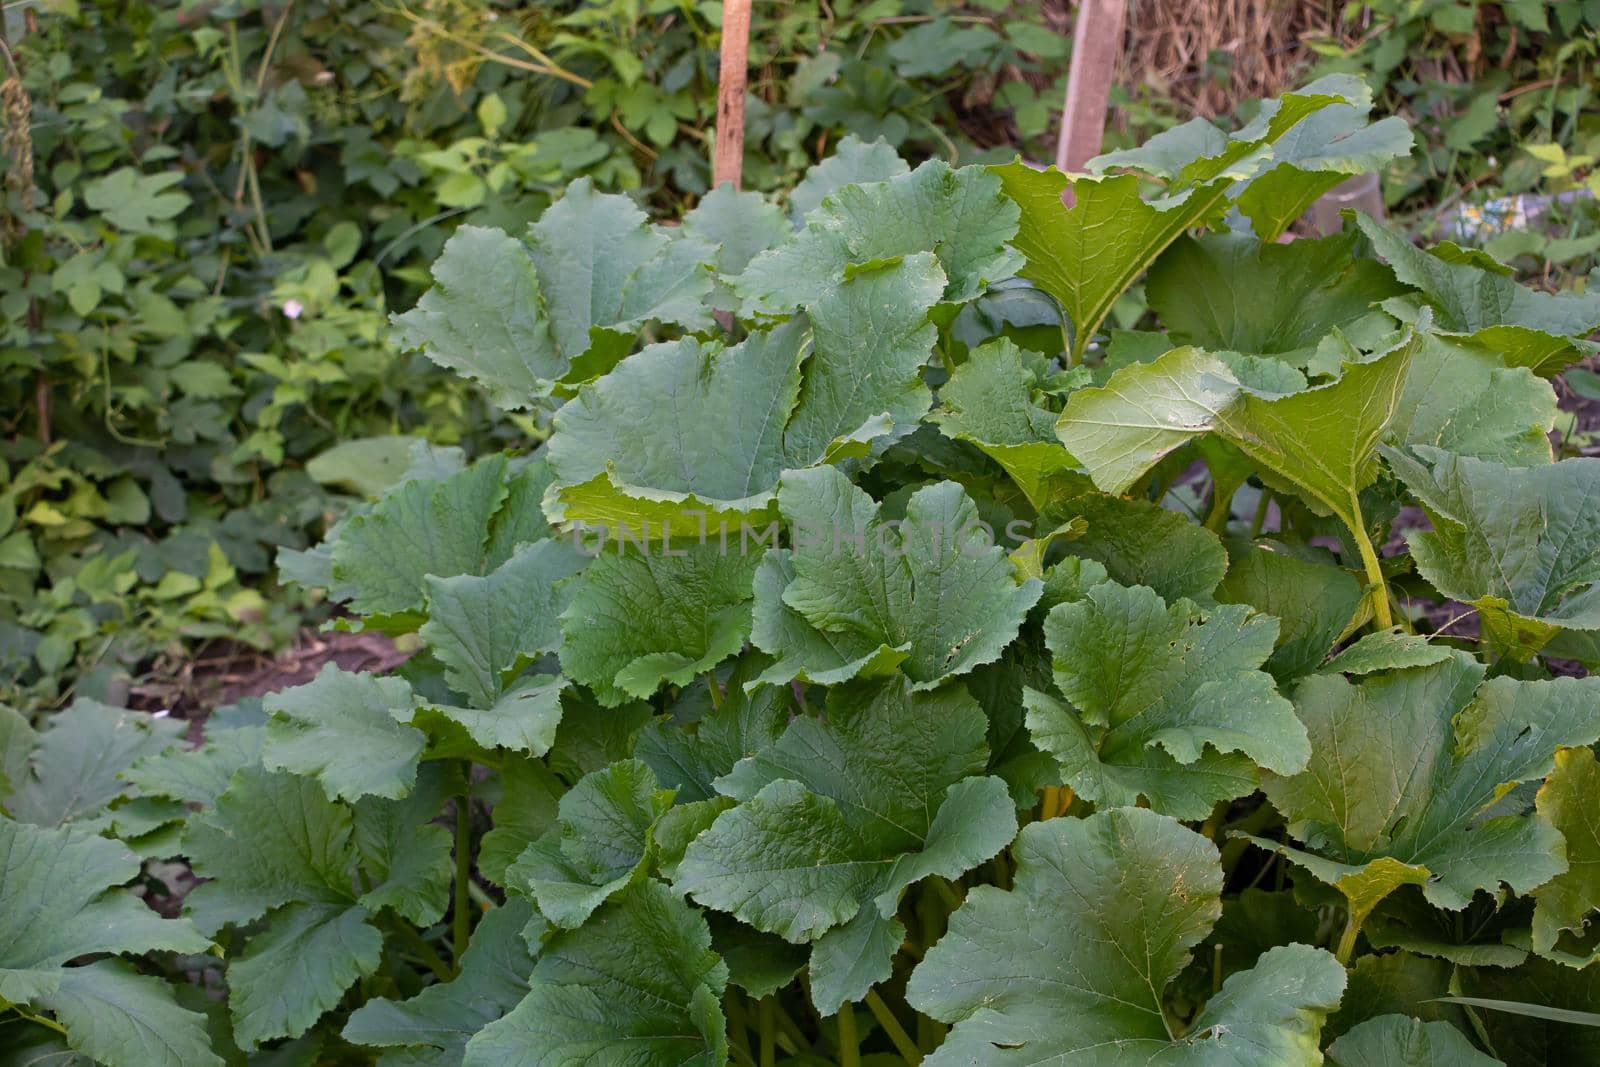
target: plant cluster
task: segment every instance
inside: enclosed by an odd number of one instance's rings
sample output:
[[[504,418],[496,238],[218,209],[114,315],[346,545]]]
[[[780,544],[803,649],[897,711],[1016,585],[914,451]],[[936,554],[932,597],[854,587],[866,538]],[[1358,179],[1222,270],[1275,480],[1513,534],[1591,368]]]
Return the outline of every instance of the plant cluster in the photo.
[[[388,677],[327,667],[312,683],[214,714],[192,749],[172,722],[81,700],[34,731],[21,715],[0,715],[0,1045],[36,1058],[71,1051],[113,1067],[204,1067],[224,1063],[543,1065],[889,1064],[1535,1064],[1591,1062],[1599,993],[1595,938],[1600,681],[1557,675],[1599,660],[1600,460],[1553,456],[1554,373],[1591,352],[1600,294],[1523,289],[1488,257],[1450,244],[1423,251],[1365,218],[1321,241],[1275,240],[1331,184],[1408,151],[1411,134],[1347,77],[1274,99],[1232,133],[1199,120],[1097,161],[1090,176],[928,162],[912,171],[884,145],[847,140],[779,205],[759,193],[718,190],[672,228],[580,179],[522,232],[461,226],[397,335],[515,409],[551,416],[548,442],[519,457],[421,447],[383,496],[280,565],[350,609],[352,625],[413,636],[423,651]],[[1160,330],[1109,328],[1113,307],[1141,277]],[[1423,603],[1452,604],[1477,624],[1428,631]]]
[[[504,418],[420,356],[402,357],[384,342],[389,308],[411,306],[427,282],[426,268],[456,223],[521,229],[577,175],[659,204],[675,216],[707,187],[702,129],[710,127],[720,4],[562,1],[528,6],[462,2],[401,6],[352,0],[228,0],[191,5],[165,0],[85,0],[28,13],[7,9],[16,68],[0,59],[5,132],[0,161],[0,699],[47,705],[74,691],[120,704],[154,652],[182,660],[198,643],[216,638],[278,646],[300,621],[269,586],[272,552],[299,547],[344,505],[339,491],[373,492],[403,468],[408,435],[483,452],[533,428]],[[1027,17],[1000,23],[993,4],[964,9],[894,0],[867,5],[837,2],[822,23],[761,7],[752,44],[763,71],[753,84],[747,182],[786,186],[847,129],[869,130],[914,155],[977,152],[964,138],[949,141],[953,100],[998,90],[1006,107],[1032,103],[1034,134],[1045,119],[1032,88],[994,86],[1059,55],[1064,41]],[[530,48],[554,66],[527,71]],[[362,446],[323,456],[353,438]]]

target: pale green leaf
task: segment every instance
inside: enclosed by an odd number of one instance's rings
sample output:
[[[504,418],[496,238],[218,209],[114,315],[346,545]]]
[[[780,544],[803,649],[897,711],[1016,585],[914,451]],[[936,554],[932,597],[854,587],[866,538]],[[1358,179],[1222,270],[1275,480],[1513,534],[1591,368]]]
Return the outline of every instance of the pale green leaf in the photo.
[[[763,568],[755,643],[781,659],[761,677],[777,683],[799,676],[840,681],[868,668],[879,672],[893,655],[906,654],[899,668],[923,689],[995,659],[1015,635],[1042,588],[1037,578],[1018,583],[1005,553],[981,527],[976,506],[954,481],[919,489],[908,501],[903,523],[890,523],[873,500],[833,468],[785,473],[779,495],[779,508],[794,533],[792,551]],[[787,567],[793,574],[774,603],[775,579]]]
[[[118,961],[106,960],[62,971],[59,987],[39,1001],[66,1027],[68,1045],[106,1067],[222,1067],[224,1062],[212,1049],[203,1016],[182,1007],[174,1000],[171,987],[159,979],[138,974],[131,966]]]
[[[706,194],[682,220],[682,233],[717,249],[715,266],[719,274],[732,275],[742,272],[754,256],[788,238],[792,231],[784,212],[758,192],[736,190],[732,183],[725,182]]]
[[[408,349],[421,349],[432,361],[483,384],[502,407],[526,408],[551,392],[554,382],[567,372],[569,357],[556,346],[544,308],[539,276],[524,244],[499,230],[463,224],[453,233],[431,268],[435,286],[423,295],[415,308],[394,318],[397,344]]]
[[[1288,701],[1277,693],[1272,677],[1261,670],[1277,639],[1277,621],[1240,605],[1223,604],[1203,615],[1192,602],[1181,600],[1169,607],[1151,589],[1107,582],[1089,590],[1084,600],[1057,605],[1045,620],[1046,640],[1053,656],[1054,680],[1066,703],[1038,690],[1025,689],[1028,728],[1034,743],[1057,758],[1065,782],[1082,795],[1103,805],[1132,804],[1142,796],[1154,810],[1184,818],[1204,818],[1218,801],[1247,794],[1256,787],[1256,766],[1293,774],[1310,756],[1305,733]]]
[[[1536,903],[1532,926],[1532,942],[1535,952],[1550,954],[1565,931],[1582,935],[1600,906],[1600,826],[1596,823],[1595,812],[1600,809],[1600,766],[1589,748],[1573,748],[1556,752],[1554,767],[1540,789],[1536,801],[1538,813],[1561,833],[1565,840],[1566,871],[1533,892]]]
[[[1366,1021],[1340,1037],[1328,1048],[1328,1062],[1334,1067],[1492,1067],[1503,1062],[1477,1050],[1460,1030],[1446,1022],[1427,1022],[1398,1015],[1388,1015]]]
[[[1389,464],[1426,510],[1433,529],[1407,535],[1418,570],[1443,596],[1478,607],[1485,637],[1492,645],[1525,660],[1562,629],[1600,630],[1600,605],[1595,584],[1600,578],[1600,510],[1592,504],[1600,490],[1600,459],[1569,459],[1543,466],[1511,467],[1421,448],[1422,462],[1392,449],[1384,452]]]
[[[909,172],[908,166],[888,143],[882,140],[863,141],[853,133],[848,133],[838,142],[833,155],[810,167],[790,194],[789,200],[791,217],[797,226],[830,195],[846,185],[874,183],[898,177]]]
[[[571,585],[562,583],[588,562],[568,544],[546,539],[527,546],[486,576],[462,575],[445,578],[426,576],[428,621],[418,631],[445,667],[446,681],[480,709],[491,709],[505,691],[507,674],[523,660],[560,650],[559,615],[569,602]]]
[[[915,1009],[954,1026],[944,1044],[926,1061],[931,1067],[959,1064],[1119,1067],[1161,1062],[1204,1065],[1314,1062],[1322,1019],[1337,1006],[1344,984],[1343,971],[1330,954],[1301,945],[1271,949],[1252,970],[1232,975],[1183,1034],[1176,1034],[1165,1013],[1163,992],[1220,914],[1222,875],[1214,846],[1172,819],[1142,809],[1111,809],[1085,819],[1057,818],[1027,826],[1018,841],[1014,888],[976,887],[950,919],[949,930],[914,970],[906,994]]]
[[[1002,781],[981,776],[987,764],[986,721],[979,706],[959,687],[919,694],[904,677],[841,687],[830,691],[826,720],[797,717],[775,744],[736,765],[717,787],[740,801],[692,843],[674,875],[675,886],[703,904],[730,912],[753,927],[800,943],[854,919],[864,906],[875,902],[880,918],[891,918],[903,888],[931,874],[955,878],[1003,848],[1015,833],[1015,813]]]
[[[408,724],[418,700],[404,678],[345,672],[329,661],[312,682],[269,695],[263,703],[270,714],[261,760],[268,771],[284,770],[317,778],[331,799],[353,799],[370,794],[395,799],[407,795],[416,779],[417,765],[428,736]]]
[[[531,972],[528,994],[509,1014],[479,1031],[467,1044],[462,1067],[560,1067],[581,1063],[613,1063],[639,1067],[718,1067],[727,1061],[726,1026],[719,1004],[727,983],[727,969],[713,951],[705,919],[659,883],[646,880],[610,902],[580,929],[555,934],[543,947]]]
[[[561,620],[564,638],[560,662],[569,677],[591,688],[602,703],[612,708],[630,697],[649,697],[664,683],[683,685],[740,650],[751,631],[751,581],[761,553],[733,545],[724,553],[715,539],[702,546],[653,546],[647,551],[605,552],[587,567]]]
[[[1002,194],[999,180],[981,167],[953,169],[941,160],[929,160],[910,173],[863,185],[837,187],[806,217],[805,228],[790,241],[758,255],[731,284],[753,313],[780,316],[809,305],[850,274],[848,267],[932,252],[937,258],[944,302],[964,302],[978,296],[989,284],[1014,275],[1019,261],[1007,245],[1017,231],[1017,207]]]
[[[1080,390],[1069,397],[1056,431],[1071,453],[1077,456],[1102,491],[1117,495],[1127,492],[1158,460],[1195,438],[1214,430],[1219,413],[1239,400],[1240,386],[1230,369],[1216,357],[1195,347],[1171,350],[1154,363],[1134,363],[1114,373],[1105,386]]]
[[[648,767],[638,760],[621,761],[587,775],[560,799],[557,826],[531,844],[506,871],[507,888],[529,895],[545,918],[558,927],[575,928],[583,924],[602,904],[623,889],[640,872],[651,848],[650,830],[672,805],[672,791],[661,789]]]
[[[1419,882],[1429,903],[1459,911],[1477,890],[1496,890],[1503,884],[1524,894],[1566,870],[1560,835],[1545,822],[1516,808],[1491,810],[1514,784],[1539,779],[1552,769],[1557,748],[1590,743],[1600,737],[1600,724],[1590,712],[1600,680],[1517,681],[1503,676],[1480,685],[1484,667],[1459,652],[1442,664],[1369,677],[1356,684],[1339,675],[1314,675],[1303,681],[1295,692],[1296,711],[1310,734],[1313,754],[1303,773],[1267,779],[1264,789],[1304,847],[1286,854],[1321,880],[1339,886],[1359,914],[1404,882]]]

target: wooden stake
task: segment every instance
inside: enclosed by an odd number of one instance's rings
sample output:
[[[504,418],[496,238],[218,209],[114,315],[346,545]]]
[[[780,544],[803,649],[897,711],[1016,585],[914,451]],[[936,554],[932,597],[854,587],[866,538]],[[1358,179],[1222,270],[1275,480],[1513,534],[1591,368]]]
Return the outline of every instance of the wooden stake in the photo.
[[[744,140],[744,99],[747,81],[748,53],[751,0],[725,0],[720,52],[720,65],[713,164],[713,188],[730,181],[737,190],[741,181]]]
[[[1080,0],[1073,32],[1073,43],[1061,130],[1055,165],[1065,172],[1079,171],[1088,160],[1100,152],[1107,114],[1109,95],[1121,49],[1127,0]]]

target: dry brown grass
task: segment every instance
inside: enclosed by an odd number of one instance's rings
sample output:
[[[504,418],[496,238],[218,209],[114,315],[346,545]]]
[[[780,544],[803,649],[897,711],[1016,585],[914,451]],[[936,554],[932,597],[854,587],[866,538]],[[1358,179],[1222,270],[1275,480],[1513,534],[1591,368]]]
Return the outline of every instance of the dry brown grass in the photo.
[[[1359,36],[1361,27],[1340,25],[1336,6],[1326,0],[1196,0],[1190,3],[1167,0],[1133,0],[1118,81],[1129,86],[1143,84],[1188,112],[1210,117],[1226,113],[1243,100],[1277,95],[1302,79],[1309,62],[1306,40]]]

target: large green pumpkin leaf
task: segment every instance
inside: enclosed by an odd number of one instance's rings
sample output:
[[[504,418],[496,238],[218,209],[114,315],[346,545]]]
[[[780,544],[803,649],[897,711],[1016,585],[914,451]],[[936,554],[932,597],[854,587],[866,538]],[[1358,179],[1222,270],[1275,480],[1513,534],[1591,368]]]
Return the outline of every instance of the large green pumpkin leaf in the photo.
[[[185,829],[182,848],[197,876],[211,880],[195,888],[186,899],[186,908],[204,931],[214,932],[229,923],[248,923],[276,907],[291,903],[354,904],[353,878],[358,857],[352,837],[353,819],[349,808],[330,800],[316,781],[254,767],[238,771],[229,789],[218,798],[214,810],[192,816]]]
[[[779,243],[791,235],[792,229],[782,209],[758,192],[736,190],[732,183],[724,182],[703,197],[696,206],[683,217],[682,228],[684,235],[716,248],[715,268],[718,274],[731,275],[741,273],[755,255]]]
[[[417,479],[404,482],[367,512],[345,520],[331,550],[335,594],[348,601],[352,610],[364,615],[387,615],[418,610],[424,603],[426,574],[443,577],[484,572],[491,521],[507,497],[505,458],[497,455],[442,479]]]
[[[1245,454],[1269,485],[1298,493],[1320,511],[1335,514],[1350,530],[1361,553],[1380,625],[1388,626],[1390,616],[1379,563],[1360,505],[1359,493],[1378,477],[1377,448],[1397,409],[1417,340],[1413,339],[1366,361],[1344,365],[1342,377],[1329,384],[1285,395],[1264,393],[1239,385],[1233,371],[1215,356],[1192,349],[1178,349],[1149,364],[1131,364],[1115,373],[1104,388],[1081,390],[1070,398],[1056,431],[1102,489],[1109,493],[1124,492],[1170,450],[1203,433],[1214,432]]]
[[[248,767],[237,774],[212,811],[192,817],[184,834],[183,848],[197,876],[211,879],[190,893],[185,906],[205,931],[266,919],[228,962],[229,1008],[235,1038],[244,1049],[278,1038],[299,1036],[339,1004],[352,983],[377,971],[384,939],[371,921],[379,907],[391,907],[418,920],[437,915],[440,903],[438,835],[413,836],[424,816],[414,806],[367,798],[354,817],[348,807],[330,800],[314,780]],[[357,895],[357,865],[371,893]]]
[[[1362,598],[1359,582],[1345,569],[1303,559],[1268,542],[1249,546],[1231,546],[1234,556],[1228,573],[1216,590],[1216,599],[1224,603],[1245,604],[1279,620],[1280,628],[1275,649],[1264,667],[1282,684],[1318,668],[1329,652],[1349,628],[1360,607]]]
[[[1401,281],[1415,288],[1435,313],[1438,327],[1500,354],[1508,366],[1521,366],[1548,377],[1584,353],[1570,341],[1600,328],[1600,292],[1545,293],[1522,286],[1504,273],[1458,257],[1446,257],[1417,248],[1404,238],[1362,215],[1357,223]]]
[[[471,943],[461,962],[460,972],[450,981],[429,986],[415,996],[398,1001],[383,997],[370,999],[351,1015],[340,1035],[350,1043],[371,1047],[404,1048],[407,1056],[399,1061],[409,1067],[459,1067],[466,1044],[476,1032],[503,1016],[526,995],[534,959],[521,933],[533,916],[525,901],[515,900],[489,910],[474,930]]]
[[[984,535],[975,505],[956,482],[946,482],[920,489],[908,499],[903,523],[890,523],[877,503],[832,467],[785,473],[779,493],[779,510],[794,533],[794,549],[774,551],[757,576],[755,644],[780,658],[761,678],[778,683],[802,676],[818,681],[839,682],[861,673],[879,673],[895,664],[922,689],[996,659],[1015,635],[1042,588],[1037,578],[1019,583],[1003,550]]]
[[[574,928],[583,924],[599,907],[627,886],[640,873],[651,848],[651,830],[672,804],[672,791],[662,790],[648,766],[637,760],[621,761],[586,776],[561,798],[556,826],[532,843],[506,871],[507,888],[530,896],[546,920],[561,928]]]
[[[369,794],[394,799],[407,795],[415,782],[419,760],[427,741],[426,733],[408,724],[417,706],[416,696],[404,678],[345,672],[329,661],[312,682],[267,696],[263,705],[271,715],[261,756],[264,767],[317,778],[331,799],[355,799]]]
[[[121,961],[105,960],[85,966],[65,966],[79,957],[97,953],[203,952],[210,944],[188,920],[164,919],[121,886],[139,876],[141,862],[121,844],[75,828],[54,829],[0,819],[0,1001],[51,1011],[66,1031],[68,1045],[111,1067],[181,1067],[222,1064],[210,1051],[201,1017],[178,1007],[168,986],[156,979],[142,977]]]
[[[1550,434],[1559,409],[1553,389],[1526,367],[1507,367],[1498,354],[1425,332],[1412,355],[1410,371],[1389,430],[1392,438],[1408,447],[1436,447],[1452,453],[1521,467],[1551,462]]]
[[[1367,319],[1391,326],[1393,321],[1373,308],[1375,304],[1404,290],[1379,263],[1352,255],[1357,235],[1352,232],[1315,240],[1298,240],[1288,244],[1265,243],[1245,234],[1216,234],[1178,239],[1152,266],[1146,282],[1146,297],[1166,327],[1174,348],[1183,343],[1210,350],[1273,356],[1304,368],[1328,332],[1360,330]]]
[[[1301,93],[1337,92],[1351,102],[1323,107],[1294,126],[1273,144],[1270,168],[1237,191],[1237,207],[1261,241],[1276,241],[1317,199],[1353,174],[1382,171],[1391,162],[1409,155],[1414,140],[1405,119],[1392,115],[1372,123],[1368,119],[1372,103],[1371,90],[1348,75],[1332,75],[1301,89]]]
[[[369,912],[355,905],[294,903],[270,913],[264,929],[250,938],[243,951],[231,958],[228,965],[229,1007],[235,1040],[247,1050],[274,1038],[299,1036],[323,1015],[337,1006],[352,983],[377,971],[383,950],[383,935],[368,922]]]
[[[763,509],[786,461],[782,435],[799,397],[802,361],[809,337],[805,319],[797,319],[731,347],[689,338],[648,347],[585,388],[557,414],[549,452],[560,488],[551,503],[558,519],[643,529],[648,522],[658,536],[688,537],[698,533],[701,514],[710,529]]]
[[[122,961],[103,960],[83,966],[64,969],[57,987],[37,1000],[65,1027],[68,1046],[106,1067],[222,1067],[225,1061],[213,1051],[204,1016],[177,1004],[170,986],[157,978],[142,975]]]
[[[1109,1067],[1157,1062],[1190,1065],[1226,1065],[1315,1062],[1322,1019],[1336,1007],[1345,982],[1342,969],[1328,953],[1298,944],[1271,950],[1251,970],[1232,975],[1182,1035],[1175,1033],[1164,1010],[1163,993],[1220,914],[1221,871],[1211,843],[1167,817],[1142,809],[1111,809],[1084,819],[1056,818],[1028,826],[1017,841],[1017,874],[1011,892],[980,885],[951,917],[949,930],[912,973],[906,996],[915,1009],[954,1026],[945,1042],[926,1062],[932,1067],[960,1064]]]
[[[1502,677],[1481,684],[1484,667],[1460,652],[1442,664],[1351,681],[1334,674],[1306,678],[1295,691],[1295,706],[1311,737],[1312,757],[1303,773],[1267,779],[1264,789],[1304,848],[1284,848],[1290,859],[1346,896],[1356,928],[1372,908],[1401,884],[1419,884],[1433,906],[1459,911],[1478,890],[1495,891],[1503,884],[1520,893],[1530,892],[1567,869],[1560,833],[1543,820],[1525,813],[1526,804],[1495,808],[1512,786],[1541,778],[1553,768],[1557,748],[1588,744],[1600,737],[1600,720],[1592,714],[1600,679],[1525,682]]]
[[[820,939],[811,960],[830,995],[815,1002],[831,1014],[843,1000],[862,996],[899,942],[885,935],[905,887],[931,874],[954,878],[998,852],[1015,834],[1015,812],[1002,780],[983,775],[987,763],[986,720],[977,703],[958,686],[919,694],[904,677],[838,687],[830,692],[825,718],[797,717],[774,745],[740,762],[717,785],[740,802],[690,844],[674,875],[675,886],[702,904],[729,912],[754,927],[797,943]],[[876,954],[871,962],[842,949],[841,939]]]
[[[726,1062],[726,1024],[719,1004],[727,983],[727,968],[712,950],[706,920],[659,882],[645,880],[611,901],[580,929],[557,933],[544,944],[531,973],[528,994],[510,1013],[480,1030],[467,1043],[462,1067],[553,1067],[578,1063],[623,1063],[636,1067],[717,1067]]]
[[[1214,430],[1221,412],[1238,401],[1242,389],[1230,369],[1214,355],[1192,347],[1175,348],[1152,363],[1134,363],[1115,372],[1105,386],[1082,389],[1071,395],[1057,425],[1057,435],[1080,460],[1100,490],[1112,494],[1124,494],[1159,460],[1195,438]]]
[[[1363,363],[1345,366],[1343,375],[1334,383],[1286,396],[1267,397],[1244,391],[1236,403],[1219,412],[1217,431],[1249,457],[1266,477],[1291,485],[1298,493],[1340,518],[1357,536],[1364,536],[1364,522],[1358,500],[1359,493],[1376,479],[1379,469],[1376,447],[1395,412],[1416,344],[1412,341]]]
[[[1208,599],[1228,568],[1228,555],[1219,537],[1180,514],[1145,500],[1125,499],[1107,494],[1091,493],[1059,503],[1056,517],[1080,517],[1087,528],[1072,541],[1072,554],[1101,563],[1110,578],[1125,585],[1147,585],[1166,599]]]
[[[518,674],[522,667],[542,654],[560,651],[560,614],[570,602],[574,586],[567,580],[588,562],[569,545],[550,539],[529,544],[487,576],[426,577],[429,619],[419,630],[445,668],[445,679],[451,688],[467,697],[467,706],[433,703],[430,709],[463,726],[474,742],[486,748],[504,747],[543,755],[552,745],[561,713],[560,697],[568,682],[553,674]]]
[[[353,838],[368,885],[359,902],[373,912],[387,907],[423,929],[439,921],[446,910],[453,877],[451,832],[433,821],[449,799],[460,797],[466,788],[463,777],[455,764],[435,760],[420,767],[417,787],[401,801],[368,796],[354,805]]]
[[[5,760],[13,766],[9,795],[0,791],[0,809],[18,821],[53,827],[75,824],[98,829],[108,823],[107,806],[133,793],[123,776],[135,763],[171,750],[183,736],[186,724],[178,718],[159,718],[81,698],[49,717],[40,733],[18,731],[6,738]]]
[[[1154,810],[1184,818],[1204,818],[1218,801],[1249,794],[1257,787],[1257,765],[1288,774],[1304,766],[1310,755],[1305,730],[1262,666],[1271,653],[1277,636],[1277,621],[1241,605],[1221,605],[1203,615],[1190,600],[1168,606],[1153,590],[1107,582],[1090,589],[1084,599],[1054,606],[1045,622],[1046,641],[1053,657],[1054,681],[1067,702],[1033,688],[1024,691],[1028,729],[1034,743],[1057,758],[1064,782],[1100,805],[1128,805],[1143,797]]]
[[[855,133],[848,133],[838,143],[833,155],[811,166],[791,193],[789,199],[791,218],[796,226],[802,226],[806,216],[820,206],[824,199],[846,185],[866,184],[890,180],[908,173],[910,168],[885,140],[863,141]]]
[[[1567,869],[1533,893],[1536,904],[1532,925],[1532,946],[1539,954],[1552,954],[1565,931],[1582,935],[1600,907],[1600,827],[1594,815],[1600,808],[1600,765],[1589,748],[1571,748],[1556,753],[1554,767],[1539,790],[1536,802],[1538,813],[1564,836]],[[1579,956],[1581,963],[1591,962],[1594,957],[1592,950]]]
[[[1139,176],[1069,176],[1054,169],[1036,171],[1020,161],[992,168],[1023,212],[1014,245],[1028,260],[1021,274],[1058,300],[1072,327],[1072,357],[1082,356],[1114,304],[1163,251],[1188,230],[1218,221],[1237,184],[1274,168],[1273,147],[1306,118],[1325,108],[1371,97],[1358,79],[1336,76],[1264,104],[1256,121],[1230,136],[1201,118],[1158,135],[1138,149],[1099,156],[1089,166],[1101,173],[1112,167],[1130,167],[1165,180],[1164,196],[1152,201],[1143,200]],[[1269,199],[1275,208],[1304,196],[1306,205],[1328,187],[1323,176],[1284,166]],[[1074,204],[1065,208],[1062,194],[1070,190]]]
[[[1462,1032],[1449,1023],[1440,1021],[1427,1022],[1399,1015],[1387,1015],[1365,1021],[1340,1037],[1328,1048],[1328,1062],[1335,1067],[1494,1067],[1502,1062],[1477,1050]]]
[[[503,408],[528,407],[551,392],[554,383],[568,371],[568,357],[556,345],[545,310],[538,272],[523,243],[499,230],[463,224],[453,233],[432,268],[434,287],[422,296],[415,308],[394,318],[396,342],[406,349],[420,349],[434,362],[482,383]]]
[[[651,722],[641,733],[633,755],[648,765],[662,784],[673,790],[679,803],[709,800],[719,795],[714,781],[730,772],[740,760],[760,752],[776,741],[788,724],[793,698],[791,691],[781,686],[760,686],[748,690],[744,683],[758,675],[761,656],[748,656],[740,660],[728,681],[721,705],[708,711],[687,730],[668,718]]]
[[[760,550],[730,543],[725,552],[715,538],[704,544],[675,548],[663,545],[604,552],[585,570],[561,619],[563,634],[561,662],[566,675],[591,688],[602,703],[612,708],[630,697],[648,698],[664,683],[683,685],[740,650],[750,633],[752,578],[761,555]]]
[[[139,876],[140,860],[122,844],[75,828],[54,829],[0,819],[0,999],[23,1004],[58,987],[67,962],[93,953],[136,953],[150,951],[202,952],[210,943],[189,921],[164,919],[121,886]]]
[[[1426,510],[1434,529],[1410,534],[1409,539],[1418,570],[1443,596],[1478,607],[1485,637],[1492,647],[1517,659],[1527,659],[1563,629],[1600,630],[1600,606],[1595,583],[1600,580],[1600,511],[1592,503],[1600,489],[1600,459],[1570,459],[1544,466],[1510,467],[1419,447],[1422,462],[1396,450],[1384,451],[1389,464]]]
[[[1022,350],[1005,337],[974,349],[939,392],[941,407],[929,417],[946,436],[971,443],[1002,466],[1038,512],[1046,510],[1061,497],[1088,489],[1087,479],[1077,471],[1077,462],[1055,436],[1056,414],[1036,401],[1031,392],[1040,384],[1035,370],[1025,364]]]
[[[689,339],[649,347],[586,388],[556,416],[550,454],[559,487],[549,501],[554,518],[687,537],[767,515],[780,472],[864,453],[871,439],[891,432],[908,433],[929,407],[930,395],[919,376],[938,334],[926,315],[944,287],[944,276],[932,254],[920,253],[856,271],[806,304],[807,314],[732,347]]]
[[[588,562],[568,545],[549,539],[525,546],[517,554],[486,576],[462,575],[445,578],[426,576],[429,620],[418,631],[446,668],[446,681],[479,708],[490,708],[505,691],[507,674],[524,659],[560,650],[559,616],[570,600],[571,584],[562,584]]]
[[[597,193],[588,177],[569,184],[565,194],[528,229],[527,252],[537,267],[551,338],[568,365],[566,377],[582,381],[601,373],[629,350],[639,327],[651,321],[680,325],[690,329],[708,329],[713,323],[705,300],[714,285],[709,268],[717,258],[717,248],[702,241],[650,226],[643,212],[627,196]]]
[[[942,161],[930,160],[910,173],[867,184],[847,185],[833,190],[806,218],[805,228],[789,242],[755,256],[744,273],[731,280],[732,288],[745,299],[748,312],[779,317],[816,302],[826,291],[850,275],[849,267],[933,252],[944,279],[940,300],[963,303],[979,295],[989,284],[1014,275],[1019,262],[1007,245],[1017,231],[1018,207],[1002,195],[1000,181],[981,167],[954,169]]]

